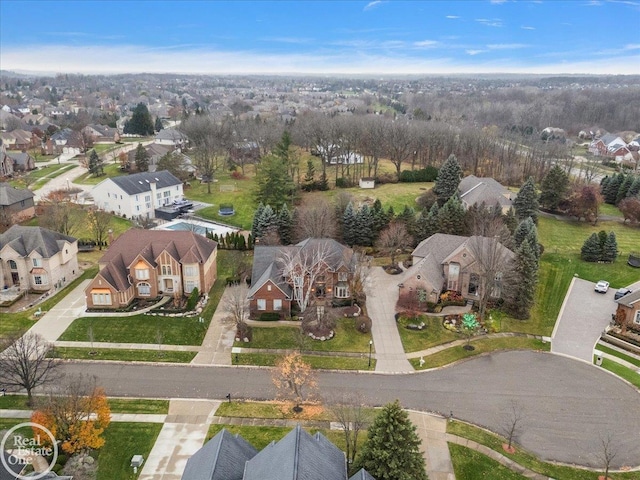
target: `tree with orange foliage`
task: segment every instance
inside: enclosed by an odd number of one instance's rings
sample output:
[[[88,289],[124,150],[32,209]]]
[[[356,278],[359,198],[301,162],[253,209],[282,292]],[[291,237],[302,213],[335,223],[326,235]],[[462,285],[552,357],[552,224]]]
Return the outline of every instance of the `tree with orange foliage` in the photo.
[[[104,444],[103,432],[110,422],[111,418],[110,408],[104,390],[96,385],[95,378],[89,381],[80,376],[72,380],[67,386],[63,395],[50,395],[44,402],[42,408],[35,411],[31,417],[32,421],[47,428],[60,443],[62,450],[68,454],[82,453],[88,450],[101,448]]]
[[[294,400],[296,404],[293,411],[300,412],[302,409],[299,404],[309,398],[310,394],[317,386],[317,381],[314,373],[310,365],[303,360],[300,352],[294,352],[285,356],[277,362],[273,373],[272,380],[278,391],[278,396],[283,399]]]

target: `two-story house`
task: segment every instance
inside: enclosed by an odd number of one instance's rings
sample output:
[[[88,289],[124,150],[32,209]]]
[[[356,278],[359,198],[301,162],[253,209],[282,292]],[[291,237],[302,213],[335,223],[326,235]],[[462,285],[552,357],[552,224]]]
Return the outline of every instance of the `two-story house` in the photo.
[[[276,312],[290,316],[292,303],[308,303],[312,300],[320,300],[347,299],[351,297],[349,282],[353,275],[355,259],[353,250],[332,239],[308,239],[291,246],[255,246],[252,272],[252,283],[248,293],[251,315],[257,316],[267,312]]]
[[[126,307],[134,298],[151,299],[163,295],[180,296],[189,294],[195,287],[201,292],[208,292],[215,282],[217,274],[217,243],[193,232],[130,229],[114,241],[99,262],[100,271],[85,289],[87,308],[114,309]]]
[[[170,205],[175,201],[183,199],[183,186],[182,181],[166,170],[154,172],[142,172],[135,174],[109,178],[96,185],[92,190],[92,196],[97,207],[125,218],[155,218],[155,209],[164,206]]]
[[[77,256],[78,248],[77,239],[40,227],[27,227],[15,225],[0,236],[0,277],[3,287],[18,286],[22,289],[45,292],[53,288],[59,288],[76,278],[80,272],[78,267]]]

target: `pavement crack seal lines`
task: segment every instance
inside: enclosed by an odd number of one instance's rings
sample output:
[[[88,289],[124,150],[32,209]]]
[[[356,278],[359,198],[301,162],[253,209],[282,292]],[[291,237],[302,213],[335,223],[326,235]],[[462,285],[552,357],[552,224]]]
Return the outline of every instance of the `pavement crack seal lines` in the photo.
[[[8,455],[0,454],[0,468],[5,469],[11,478],[23,480],[34,480],[46,478],[58,460],[58,445],[54,436],[46,427],[34,422],[23,422],[9,429],[2,438],[0,442],[0,452],[7,452]],[[22,475],[28,465],[32,465],[36,474],[29,473]],[[31,430],[30,435],[23,432],[27,428]],[[47,464],[46,458],[51,458]]]

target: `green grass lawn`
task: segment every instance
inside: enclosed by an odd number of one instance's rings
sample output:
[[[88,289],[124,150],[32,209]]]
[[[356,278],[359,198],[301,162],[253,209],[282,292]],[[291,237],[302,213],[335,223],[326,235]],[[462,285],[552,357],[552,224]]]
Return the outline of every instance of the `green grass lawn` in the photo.
[[[487,456],[474,450],[455,444],[448,444],[456,480],[480,480],[484,479],[499,480],[518,480],[527,478],[516,473]]]
[[[607,370],[624,379],[629,382],[637,388],[640,389],[640,374],[633,370],[612,360],[605,358],[603,358],[602,368]],[[595,362],[595,355],[594,357],[594,364]]]
[[[169,400],[139,399],[109,398],[109,404],[112,413],[130,413],[153,414],[167,414],[169,409]]]
[[[636,366],[640,368],[640,360],[634,357],[627,355],[612,348],[610,348],[600,343],[596,345],[596,349],[614,356],[619,358]]]
[[[559,480],[596,480],[598,477],[598,473],[575,468],[547,463],[540,460],[532,454],[516,446],[516,451],[513,455],[505,452],[502,447],[505,439],[488,431],[463,422],[454,421],[452,422],[447,422],[447,432],[461,437],[473,440],[494,450],[510,458],[515,462],[534,471]],[[615,480],[636,480],[640,479],[640,472],[626,472],[624,473],[610,473],[609,476]]]
[[[35,307],[18,313],[3,313],[0,325],[0,338],[17,335],[22,333],[30,328],[38,319],[33,315],[40,307],[44,313],[48,311],[80,284],[85,279],[93,278],[97,273],[97,267],[91,267],[84,272],[80,277],[72,282],[64,289]]]
[[[69,359],[111,360],[120,361],[159,362],[182,363],[189,363],[195,356],[197,352],[189,352],[165,350],[161,348],[145,350],[113,349],[97,348],[93,349],[89,348],[57,347],[54,352],[56,358]]]
[[[368,353],[371,335],[358,332],[352,319],[340,318],[337,322],[334,338],[323,342],[305,339],[303,350],[317,351],[352,352]],[[236,342],[235,346],[246,348],[295,349],[300,347],[299,327],[279,326],[277,327],[252,327],[253,338],[250,343]]]
[[[104,164],[104,175],[98,176],[94,176],[88,172],[82,175],[75,180],[74,179],[74,183],[81,184],[91,185],[95,185],[109,178],[125,175],[126,174],[119,169],[120,165],[111,163],[112,164]]]
[[[375,370],[376,361],[373,357],[369,367],[368,356],[363,353],[361,358],[351,357],[330,356],[302,355],[303,360],[310,364],[312,368],[317,369],[356,370]],[[242,353],[237,355],[237,363],[235,354],[231,357],[233,365],[249,365],[274,366],[283,355],[256,353]]]
[[[267,402],[243,401],[223,402],[216,411],[216,416],[224,417],[247,418],[274,419],[293,419],[327,421],[333,420],[330,412],[323,408],[310,410],[306,409],[297,414],[291,410],[285,411],[282,409],[283,403]]]
[[[600,207],[600,215],[613,216],[621,218],[623,218],[623,216],[619,209],[614,205],[603,203]]]
[[[443,327],[443,317],[432,317],[425,315],[421,315],[419,320],[409,320],[404,317],[400,317],[397,323],[397,326],[404,349],[408,353],[423,350],[428,348],[462,338],[462,336]],[[426,326],[422,331],[410,330],[404,327],[408,324],[418,324],[423,321]]]
[[[424,357],[425,364],[420,368],[420,358],[410,359],[410,361],[416,370],[444,366],[459,360],[484,353],[503,350],[532,350],[549,351],[550,347],[549,343],[543,343],[536,339],[524,337],[508,337],[506,338],[486,338],[470,342],[476,348],[471,351],[465,350],[462,345],[449,348],[428,356]]]
[[[130,464],[133,454],[139,454],[147,459],[163,424],[139,423],[121,423],[112,422],[104,433],[105,444],[99,451],[97,459],[98,466],[97,473],[97,480],[128,480],[137,478],[143,469],[138,469],[138,473],[134,474]]]
[[[50,178],[54,178],[71,169],[76,167],[76,164],[62,163],[59,164],[45,165],[30,172],[25,176],[32,182],[31,189],[36,190],[46,183]],[[12,180],[8,183],[17,188],[24,188],[25,183],[22,179],[26,177],[21,177]]]

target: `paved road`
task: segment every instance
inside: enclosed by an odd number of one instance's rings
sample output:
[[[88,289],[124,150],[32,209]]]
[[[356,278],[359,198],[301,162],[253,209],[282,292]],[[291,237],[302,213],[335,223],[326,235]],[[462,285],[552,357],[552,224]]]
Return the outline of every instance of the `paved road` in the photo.
[[[595,283],[574,277],[566,296],[552,338],[552,352],[570,356],[589,363],[593,362],[593,350],[602,332],[611,320],[611,316],[615,311],[617,305],[614,301],[615,290],[611,287],[606,295],[594,292]]]
[[[635,389],[599,368],[564,357],[543,353],[521,351],[496,353],[436,371],[394,376],[374,374],[319,372],[320,391],[324,394],[349,390],[361,392],[369,405],[380,405],[398,398],[406,408],[449,414],[451,410],[456,417],[497,430],[504,416],[500,414],[514,399],[521,406],[524,428],[518,442],[544,459],[597,466],[601,435],[610,433],[620,450],[614,461],[617,467],[625,465],[640,466],[640,394]],[[125,364],[83,363],[68,362],[63,367],[66,372],[95,375],[110,395],[174,398],[199,398],[222,399],[230,392],[233,398],[272,399],[275,393],[268,371],[263,369],[235,367],[137,365]]]

